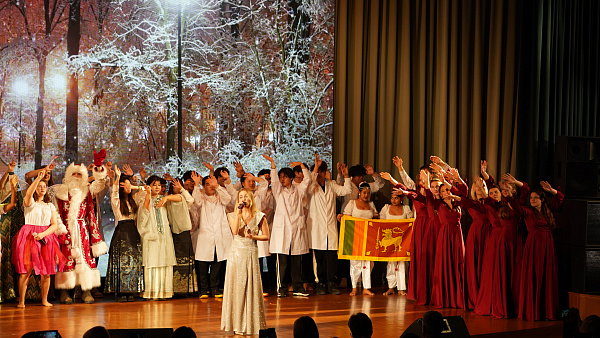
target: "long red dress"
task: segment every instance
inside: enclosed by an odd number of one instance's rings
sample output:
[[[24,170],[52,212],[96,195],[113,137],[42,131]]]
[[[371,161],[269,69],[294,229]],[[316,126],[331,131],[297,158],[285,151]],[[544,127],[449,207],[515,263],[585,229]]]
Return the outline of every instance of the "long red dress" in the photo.
[[[495,208],[491,198],[487,198],[478,211],[485,212],[491,225],[491,231],[487,240],[483,255],[483,264],[481,272],[480,287],[477,295],[474,309],[474,313],[478,315],[491,315],[495,300],[493,286],[495,280],[497,279],[496,274],[498,271],[497,267],[498,261],[499,244],[502,231],[502,224],[499,219]]]
[[[411,242],[411,258],[409,272],[409,279],[407,289],[407,297],[415,301],[416,304],[423,305],[429,304],[431,297],[431,293],[433,270],[433,259],[435,248],[434,244],[430,240],[431,236],[430,233],[432,227],[427,208],[426,197],[415,191],[411,190],[408,196],[413,202],[416,213],[416,217],[413,226],[413,238]],[[400,186],[406,190],[405,186],[401,185]]]
[[[443,201],[434,199],[432,192],[427,191],[428,204],[433,205],[438,212],[441,225],[437,239],[431,304],[438,308],[446,307],[465,308],[464,285],[464,260],[465,256],[464,245],[460,221],[461,217],[460,209],[456,210],[449,208]]]
[[[524,243],[523,238],[523,232],[519,231],[520,218],[514,209],[520,204],[513,198],[507,198],[508,202],[511,207],[508,217],[500,219],[502,230],[498,244],[498,259],[492,287],[492,294],[494,298],[492,310],[492,315],[498,318],[511,318],[517,316],[516,307],[518,303],[521,280],[520,273],[523,247]]]
[[[479,207],[481,202],[470,200],[464,200],[463,207],[467,209],[473,220],[465,244],[465,290],[467,303],[466,304],[466,309],[474,309],[476,304],[479,290],[482,280],[482,273],[484,258],[484,254],[487,242],[492,230],[492,226],[488,218],[485,208],[474,207],[475,202]]]
[[[519,319],[532,321],[545,319],[556,320],[559,308],[558,301],[558,280],[557,261],[553,237],[550,226],[545,218],[538,218],[533,210],[527,207],[517,208],[517,212],[521,213],[525,221],[529,233],[524,247],[521,271],[521,281],[518,306]],[[564,199],[564,195],[559,191],[550,202],[550,209],[557,209]],[[529,191],[529,187],[525,184],[522,190]]]

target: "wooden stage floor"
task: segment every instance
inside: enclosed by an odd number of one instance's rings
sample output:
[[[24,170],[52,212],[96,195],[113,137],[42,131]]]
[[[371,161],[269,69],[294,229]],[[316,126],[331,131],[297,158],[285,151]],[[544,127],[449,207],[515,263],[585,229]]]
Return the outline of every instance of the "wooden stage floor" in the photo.
[[[37,303],[28,303],[26,309],[17,309],[15,303],[0,303],[0,337],[20,337],[25,333],[30,331],[58,329],[63,337],[81,337],[86,330],[97,325],[102,325],[109,329],[126,328],[148,328],[189,326],[193,328],[199,337],[237,337],[230,332],[220,331],[221,300],[212,298],[204,300],[196,298],[177,299],[164,301],[140,301],[129,303],[117,303],[108,297],[91,305],[77,303],[69,306],[56,304],[51,308],[46,308]],[[398,337],[415,320],[422,317],[423,313],[433,308],[426,306],[418,306],[404,296],[361,296],[351,297],[347,293],[340,295],[311,296],[307,298],[288,297],[280,298],[273,296],[265,298],[268,326],[276,328],[278,337],[292,337],[293,323],[300,316],[309,315],[316,321],[321,337],[351,337],[346,323],[351,314],[359,312],[367,313],[373,321],[374,331],[373,337]],[[456,309],[440,309],[444,316],[463,315],[471,336],[482,337],[562,337],[562,322],[527,322],[514,319],[506,320],[477,316],[465,311]]]

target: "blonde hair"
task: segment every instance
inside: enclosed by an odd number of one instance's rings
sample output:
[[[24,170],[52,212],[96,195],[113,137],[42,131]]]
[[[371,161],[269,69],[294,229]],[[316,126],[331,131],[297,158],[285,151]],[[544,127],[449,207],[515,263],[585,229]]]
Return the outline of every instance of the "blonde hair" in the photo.
[[[239,197],[241,192],[245,191],[247,194],[251,204],[250,207],[250,211],[253,217],[259,210],[257,208],[253,193],[250,189],[242,188],[238,193],[236,199],[236,207],[240,204]],[[241,216],[240,218],[240,223],[241,221]]]
[[[470,190],[471,199],[474,200],[478,200],[476,191],[475,190],[477,186],[475,182],[473,182],[471,186],[471,192]],[[484,180],[483,183],[483,193],[486,194],[488,193],[487,185]]]

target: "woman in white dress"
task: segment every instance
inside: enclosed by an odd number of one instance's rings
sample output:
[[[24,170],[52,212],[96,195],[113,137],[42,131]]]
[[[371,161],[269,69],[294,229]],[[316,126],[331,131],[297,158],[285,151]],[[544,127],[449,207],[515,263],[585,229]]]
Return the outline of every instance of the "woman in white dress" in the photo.
[[[221,329],[227,331],[233,331],[237,334],[258,334],[261,329],[266,329],[266,323],[261,274],[259,262],[257,241],[267,241],[269,237],[269,228],[264,214],[258,210],[251,190],[241,189],[237,195],[237,209],[228,215],[230,226],[234,237],[229,254],[226,270],[225,283],[222,311]]]
[[[144,271],[144,282],[145,290],[143,294],[143,298],[150,299],[160,299],[171,298],[173,295],[173,268],[176,264],[176,260],[173,240],[165,206],[168,202],[182,202],[182,195],[171,195],[165,196],[161,194],[162,189],[161,184],[161,179],[154,175],[148,178],[145,192],[140,192],[140,194],[146,194],[144,199],[143,206],[138,209],[138,230],[142,238],[142,248]]]
[[[374,205],[370,200],[371,190],[369,183],[363,181],[359,186],[359,195],[358,199],[349,201],[344,210],[343,214],[358,218],[369,219],[376,219],[380,217]],[[363,290],[362,294],[369,295],[375,295],[371,290],[371,271],[373,267],[373,261],[355,260],[350,260],[350,272],[352,287],[352,291],[349,296],[355,296],[357,293],[357,286],[362,276]]]
[[[387,265],[387,271],[386,276],[388,284],[388,289],[383,295],[390,295],[394,294],[394,288],[397,288],[400,295],[406,295],[406,282],[405,278],[406,268],[405,269],[406,261],[390,261]],[[413,217],[413,212],[409,206],[402,203],[403,195],[391,195],[391,205],[387,204],[381,209],[380,216],[381,219],[407,219]]]

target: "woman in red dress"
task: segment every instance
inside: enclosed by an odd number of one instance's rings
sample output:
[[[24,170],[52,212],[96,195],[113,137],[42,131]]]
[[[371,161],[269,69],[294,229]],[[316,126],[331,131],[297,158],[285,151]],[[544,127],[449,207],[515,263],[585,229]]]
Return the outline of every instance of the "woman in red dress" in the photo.
[[[431,294],[433,270],[433,260],[435,248],[434,242],[431,241],[432,220],[429,216],[425,192],[430,190],[430,173],[426,167],[421,167],[419,175],[419,180],[418,190],[408,190],[403,184],[398,184],[396,188],[402,189],[413,202],[416,215],[413,232],[413,237],[410,250],[411,256],[407,294],[408,298],[414,300],[416,304],[423,305],[429,304],[431,298]]]
[[[489,237],[492,230],[492,226],[488,218],[486,210],[483,206],[484,199],[488,196],[486,184],[479,176],[472,185],[471,190],[471,200],[467,201],[463,204],[471,216],[473,220],[466,239],[465,248],[465,279],[466,309],[474,309],[477,299],[481,283],[485,248]]]
[[[508,181],[522,187],[523,194],[529,194],[529,205],[525,207],[519,207],[515,209],[523,218],[527,227],[528,235],[523,251],[523,256],[521,270],[521,280],[518,305],[518,318],[531,321],[545,319],[556,320],[558,309],[558,282],[557,261],[552,231],[555,226],[555,221],[551,210],[557,209],[562,203],[564,196],[561,192],[551,187],[549,183],[545,181],[540,182],[543,189],[536,189],[530,192],[529,186],[516,180],[511,176],[507,176]],[[545,193],[553,194],[553,198],[548,200]]]
[[[435,259],[433,278],[433,286],[431,300],[432,305],[439,308],[446,307],[465,308],[464,287],[464,264],[465,252],[460,221],[461,217],[461,195],[464,199],[468,193],[468,188],[461,178],[456,169],[450,169],[449,175],[457,186],[453,186],[445,180],[443,172],[439,166],[436,170],[442,184],[439,190],[441,199],[435,199],[431,191],[427,191],[427,202],[437,211],[441,224],[436,244]]]

